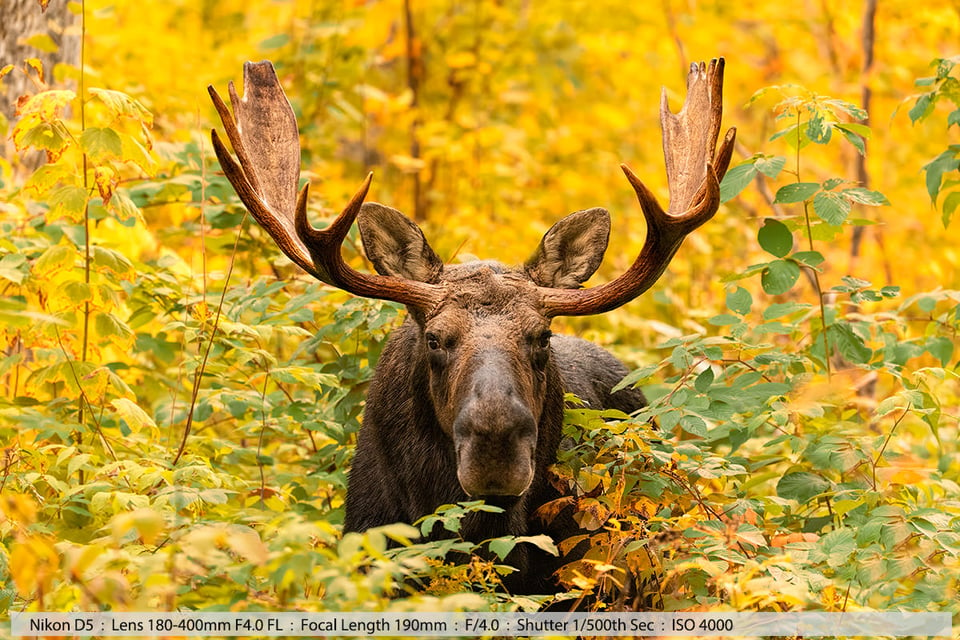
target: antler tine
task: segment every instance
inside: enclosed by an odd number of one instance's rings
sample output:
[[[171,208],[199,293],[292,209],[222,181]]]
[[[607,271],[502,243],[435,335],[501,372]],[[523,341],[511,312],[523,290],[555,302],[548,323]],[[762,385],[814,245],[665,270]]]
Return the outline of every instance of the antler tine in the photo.
[[[362,205],[373,177],[370,173],[344,210],[326,230],[315,230],[307,220],[306,206],[308,194],[307,184],[297,193],[300,162],[299,135],[295,116],[270,61],[244,64],[244,97],[239,97],[232,82],[228,87],[234,114],[211,85],[208,91],[239,161],[233,158],[215,130],[211,133],[214,149],[225,174],[248,210],[292,261],[319,280],[360,296],[390,300],[418,307],[428,307],[439,297],[438,286],[394,277],[360,273],[349,267],[342,259],[341,246]]]
[[[724,62],[721,57],[710,62],[691,65],[687,80],[688,93],[684,104],[679,113],[673,114],[667,105],[666,91],[662,92],[660,114],[664,152],[670,197],[669,209],[665,212],[654,195],[626,165],[620,165],[636,194],[647,223],[647,236],[641,252],[628,270],[615,280],[600,286],[582,290],[542,288],[542,296],[548,315],[588,315],[606,312],[627,303],[651,287],[662,274],[686,236],[713,216],[720,205],[719,184],[725,174],[731,160],[736,130],[732,127],[717,150],[717,142],[722,116],[722,87]]]

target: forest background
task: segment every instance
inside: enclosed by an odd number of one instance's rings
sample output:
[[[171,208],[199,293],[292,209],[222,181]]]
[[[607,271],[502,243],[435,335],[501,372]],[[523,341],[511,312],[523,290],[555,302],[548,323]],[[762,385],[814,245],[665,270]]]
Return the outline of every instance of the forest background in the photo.
[[[385,0],[378,2],[259,1],[54,2],[41,28],[16,37],[31,55],[0,61],[1,133],[0,358],[0,610],[204,610],[533,609],[546,600],[604,591],[612,609],[658,599],[667,609],[910,609],[960,611],[960,454],[958,450],[958,302],[960,155],[960,6],[955,2],[622,2]],[[623,272],[644,242],[638,206],[617,165],[626,163],[661,195],[666,193],[657,116],[661,87],[677,110],[688,64],[718,56],[727,59],[724,125],[738,127],[738,143],[719,214],[687,240],[660,283],[641,299],[602,317],[557,320],[554,328],[598,341],[636,369],[625,383],[643,385],[652,406],[626,422],[585,410],[569,410],[566,433],[573,445],[556,472],[577,491],[581,523],[592,534],[592,553],[561,575],[566,592],[537,599],[498,592],[501,558],[517,540],[487,541],[493,560],[443,561],[449,550],[477,550],[456,536],[458,518],[478,505],[453,506],[436,515],[455,536],[449,544],[416,542],[416,526],[342,536],[343,493],[367,383],[386,334],[404,315],[395,305],[351,299],[299,273],[245,214],[211,152],[208,130],[219,125],[205,88],[240,81],[244,60],[272,59],[298,116],[313,220],[329,219],[349,199],[368,170],[374,170],[373,197],[413,216],[447,262],[475,255],[517,264],[529,255],[547,227],[570,211],[603,205],[614,213],[611,247],[594,283]],[[42,64],[72,40],[83,45],[74,64]],[[424,587],[399,600],[389,594],[412,578]],[[639,594],[624,591],[627,573],[647,578]],[[356,265],[365,265],[355,235],[344,250]]]

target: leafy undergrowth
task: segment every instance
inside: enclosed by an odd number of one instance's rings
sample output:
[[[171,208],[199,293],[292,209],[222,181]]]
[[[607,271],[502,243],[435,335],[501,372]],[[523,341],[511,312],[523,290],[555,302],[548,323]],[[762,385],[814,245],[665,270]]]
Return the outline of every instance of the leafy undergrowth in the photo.
[[[0,610],[532,610],[557,600],[580,600],[594,607],[765,611],[891,609],[960,611],[960,388],[957,377],[960,290],[909,291],[826,270],[833,241],[846,230],[868,224],[864,208],[889,205],[884,194],[807,168],[803,149],[847,143],[860,153],[870,132],[856,106],[788,87],[774,87],[755,96],[782,93],[770,154],[757,154],[732,169],[722,188],[728,209],[738,208],[737,194],[757,180],[774,189],[777,215],[757,224],[756,240],[766,259],[727,277],[725,297],[692,311],[676,298],[651,340],[618,353],[642,365],[622,383],[643,385],[651,405],[633,417],[569,408],[555,482],[569,488],[585,537],[558,543],[561,552],[588,537],[591,550],[560,573],[564,592],[528,598],[503,593],[499,579],[511,569],[500,562],[517,543],[554,548],[550,540],[498,538],[474,545],[457,538],[459,520],[483,504],[448,505],[420,523],[398,524],[361,534],[342,534],[344,491],[368,383],[381,348],[404,312],[393,305],[352,299],[296,275],[244,213],[198,133],[187,141],[153,140],[153,116],[140,102],[119,91],[44,89],[22,103],[11,135],[18,148],[44,150],[49,163],[16,178],[9,162],[0,167],[0,200],[7,215],[0,224],[0,334],[6,349],[0,364]],[[953,102],[945,131],[958,124],[955,61],[945,59],[909,114],[913,120],[938,117],[933,104]],[[927,164],[927,189],[947,225],[956,209],[956,144]],[[423,543],[417,535],[440,521],[451,533],[450,541]],[[171,247],[187,246],[203,257],[199,270]],[[151,215],[170,222],[150,236]]]

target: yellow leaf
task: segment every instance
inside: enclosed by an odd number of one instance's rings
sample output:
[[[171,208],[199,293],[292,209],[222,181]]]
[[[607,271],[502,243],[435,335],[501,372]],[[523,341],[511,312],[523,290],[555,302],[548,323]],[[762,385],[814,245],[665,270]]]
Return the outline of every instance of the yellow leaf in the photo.
[[[153,123],[153,118],[152,113],[137,100],[125,93],[118,91],[99,88],[91,88],[90,93],[101,101],[115,116],[122,117],[127,117],[141,122],[145,127],[152,127]]]
[[[154,545],[165,531],[165,521],[162,514],[154,509],[146,508],[139,508],[132,511],[118,514],[111,520],[112,534],[117,545],[121,545],[123,537],[129,532],[135,530],[142,541],[147,545]]]
[[[248,527],[237,525],[229,527],[229,533],[227,540],[230,549],[248,561],[258,565],[265,563],[268,558],[268,552],[266,547],[255,530]]]
[[[94,175],[95,183],[102,199],[104,206],[110,205],[109,204],[118,181],[117,173],[110,166],[100,166],[95,169]]]
[[[38,115],[42,121],[47,122],[60,118],[63,109],[76,98],[76,94],[70,90],[49,90],[34,94],[18,105],[17,116],[24,117],[30,115]]]
[[[155,429],[157,425],[150,415],[145,412],[139,405],[131,400],[124,398],[119,398],[110,401],[120,418],[124,420],[133,432],[137,432],[145,426]]]
[[[463,51],[459,52],[453,53],[446,57],[447,66],[453,69],[464,68],[474,66],[476,63],[476,56],[472,52]]]
[[[64,551],[64,571],[70,575],[79,579],[83,579],[85,574],[98,560],[102,558],[106,550],[103,546],[95,544],[76,547],[71,547]]]
[[[9,571],[20,594],[24,597],[32,596],[37,590],[48,591],[53,578],[58,574],[60,562],[58,553],[54,547],[52,541],[44,537],[32,536],[23,541],[15,542],[10,549]]]
[[[44,74],[43,65],[42,61],[38,58],[29,58],[25,60],[25,63],[28,67],[33,69],[37,72],[40,84],[45,84],[44,78]]]
[[[426,164],[421,158],[416,158],[406,155],[396,154],[390,157],[390,162],[402,171],[406,173],[417,173],[425,168]]]
[[[54,53],[58,51],[59,47],[49,34],[45,33],[37,33],[25,39],[25,43],[30,46],[46,53]],[[41,0],[42,4],[45,0]]]
[[[4,493],[0,502],[0,509],[6,518],[22,527],[36,522],[36,504],[30,497],[20,494],[8,493]]]

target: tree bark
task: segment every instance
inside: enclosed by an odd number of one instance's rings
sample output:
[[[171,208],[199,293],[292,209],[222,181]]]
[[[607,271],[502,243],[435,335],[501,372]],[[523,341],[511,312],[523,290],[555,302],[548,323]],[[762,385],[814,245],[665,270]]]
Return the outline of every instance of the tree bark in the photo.
[[[79,17],[68,9],[66,0],[52,0],[44,12],[37,0],[0,0],[0,68],[12,63],[16,68],[0,80],[0,116],[12,124],[15,119],[17,101],[20,96],[37,92],[54,82],[54,66],[60,63],[78,66],[80,58],[80,36],[73,27],[79,23]],[[28,43],[31,38],[47,35],[53,50],[45,51]],[[43,73],[42,79],[31,69],[28,75],[25,69],[25,61],[34,57],[41,62]],[[0,147],[6,157],[11,157],[12,149],[2,148],[10,143],[5,138]],[[43,159],[39,161],[29,160],[28,164],[39,164]]]

